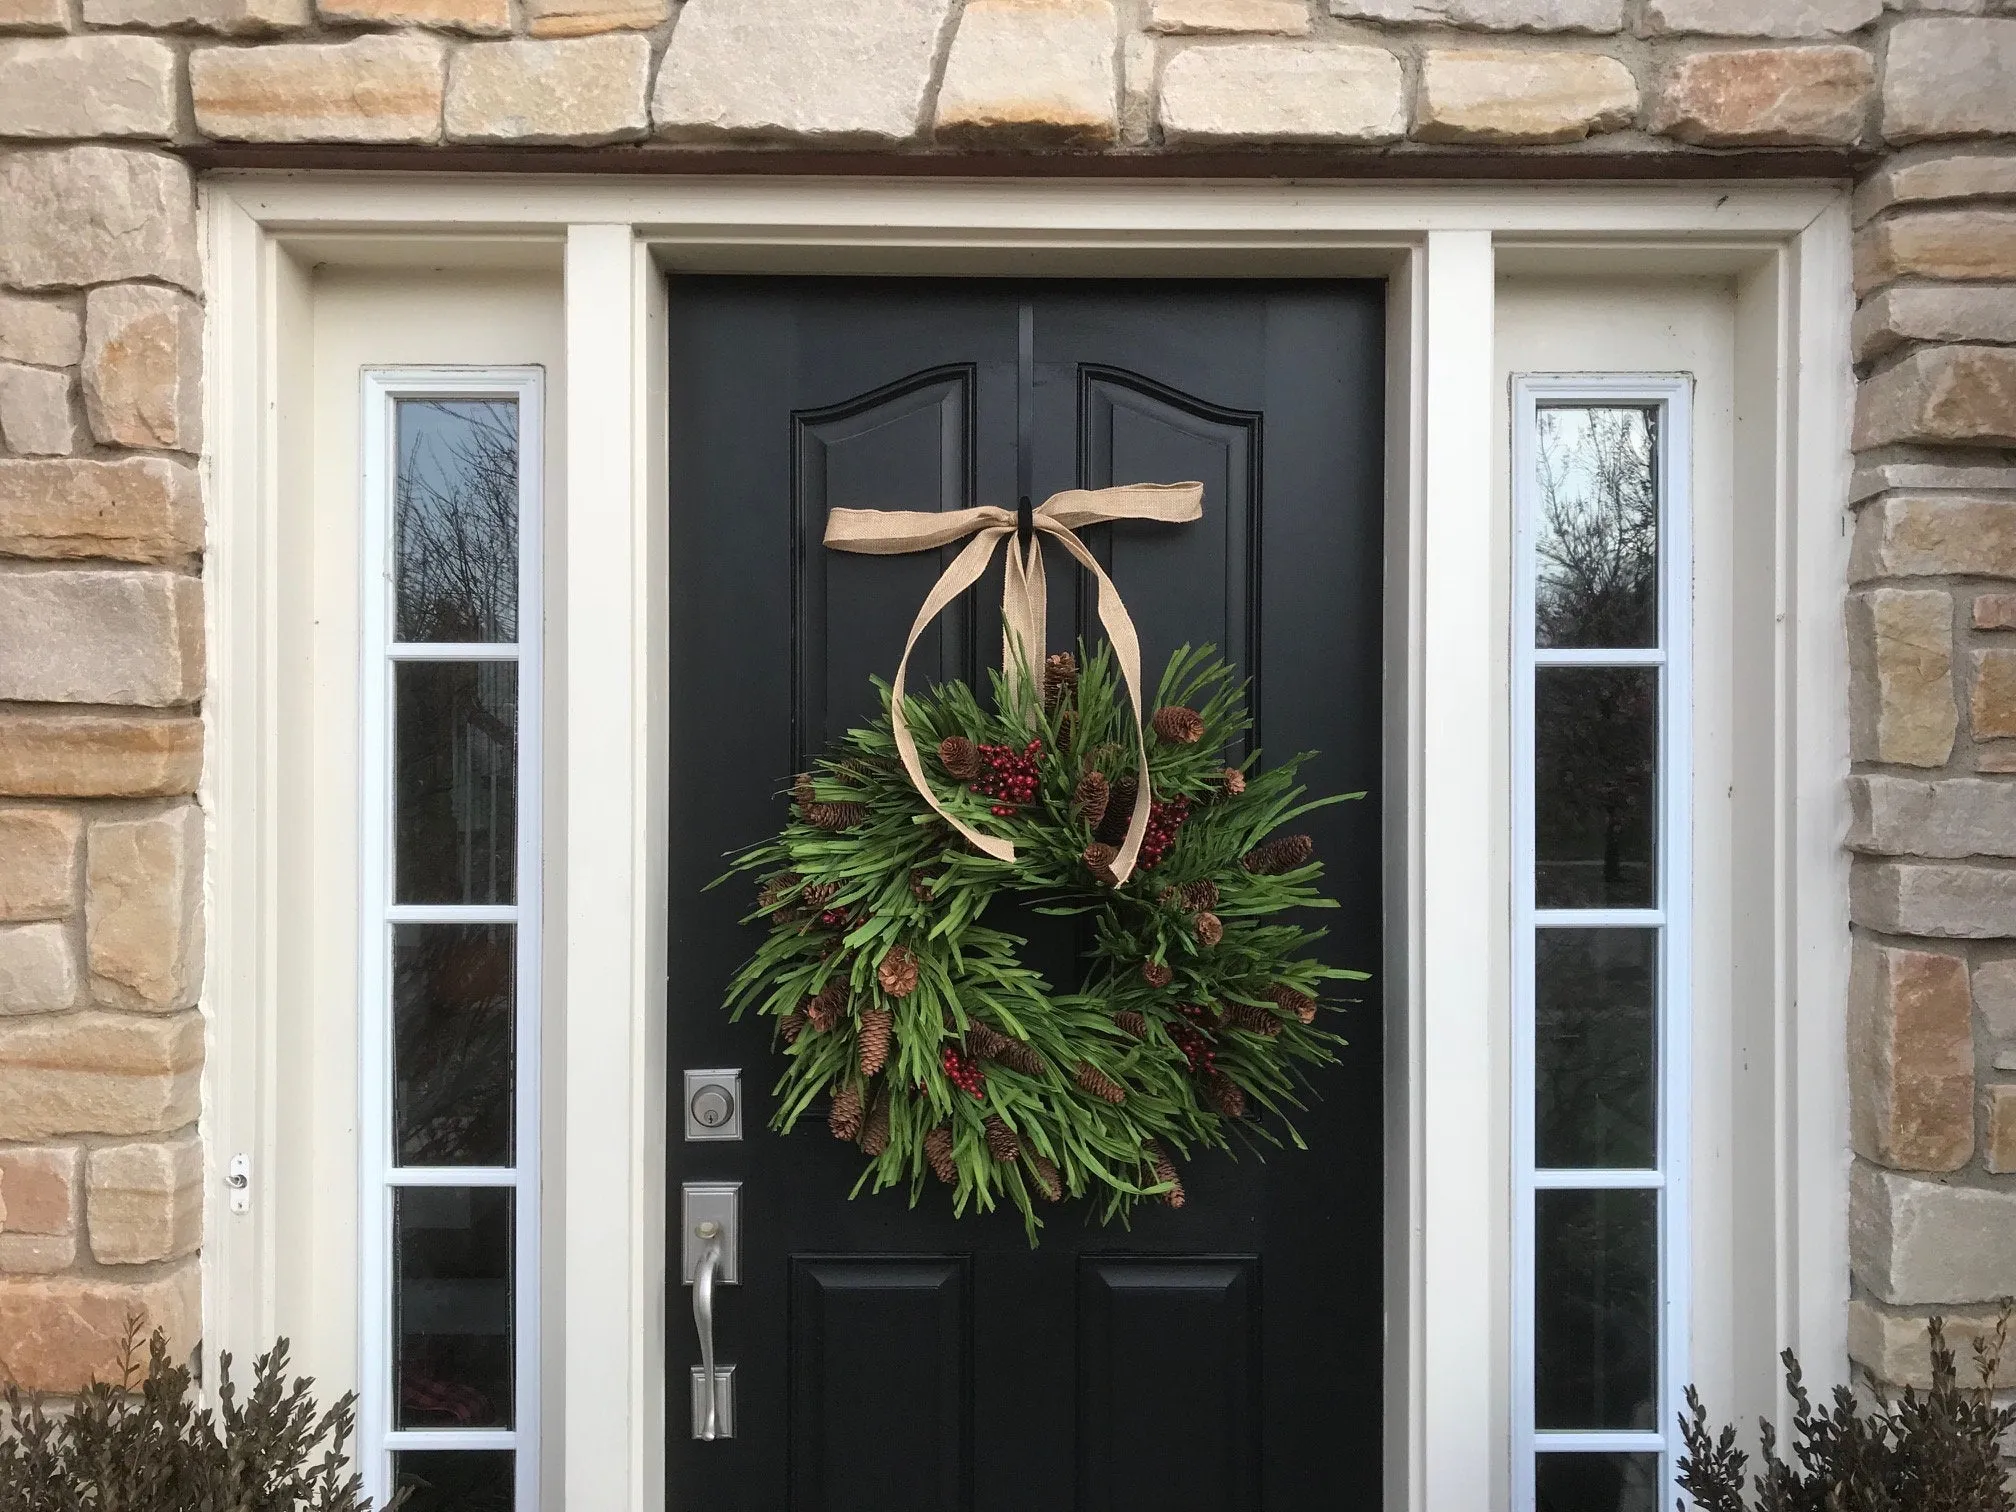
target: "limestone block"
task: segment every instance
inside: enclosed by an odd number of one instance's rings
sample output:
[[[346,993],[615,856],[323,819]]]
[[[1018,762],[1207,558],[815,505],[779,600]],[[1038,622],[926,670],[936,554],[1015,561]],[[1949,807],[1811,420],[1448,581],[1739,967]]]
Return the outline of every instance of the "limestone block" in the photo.
[[[1970,708],[1970,729],[1976,740],[2016,736],[2016,649],[1996,649],[1971,651],[1972,677]]]
[[[1927,1389],[1932,1383],[1929,1328],[1927,1316],[1899,1313],[1862,1297],[1849,1303],[1848,1340],[1849,1357],[1888,1386]],[[1956,1353],[1966,1386],[1979,1381],[1973,1370],[1975,1341],[1992,1342],[1996,1317],[1994,1308],[1967,1310],[1941,1309],[1946,1345]],[[2016,1351],[2005,1349],[1993,1382],[2000,1389],[2016,1385]]]
[[[1971,606],[1972,622],[1975,629],[2001,630],[2016,629],[2016,594],[1998,593],[1976,595]]]
[[[365,36],[337,44],[279,44],[256,48],[207,48],[191,54],[190,81],[198,129],[220,140],[264,142],[431,142],[440,139],[445,79],[445,46],[439,39],[422,33]]]
[[[1852,1145],[1859,1154],[1894,1168],[1951,1172],[1967,1163],[1974,1149],[1974,1062],[1967,964],[1957,956],[1883,947],[1864,940],[1856,943],[1850,980],[1849,1053]]]
[[[651,29],[663,23],[671,14],[670,0],[525,0],[524,7],[530,33],[536,37],[550,38],[580,36],[625,29]]]
[[[88,1229],[92,1256],[101,1264],[140,1264],[176,1258],[195,1252],[202,1240],[204,1158],[199,1140],[189,1135],[175,1140],[102,1147],[91,1151],[86,1182]]]
[[[0,360],[59,368],[77,363],[81,354],[81,319],[77,310],[67,303],[26,297],[0,292]]]
[[[68,12],[65,0],[0,0],[0,31],[60,33],[68,27]]]
[[[1307,0],[1153,0],[1149,23],[1152,31],[1171,34],[1218,34],[1261,33],[1297,36],[1308,35],[1313,28]]]
[[[1928,489],[1963,490],[2016,490],[2016,465],[1995,465],[1990,458],[1966,454],[1941,456],[1937,453],[1906,458],[1867,459],[1860,461],[1851,474],[1849,500],[1855,504],[1886,492],[1905,492]]]
[[[86,25],[97,27],[138,27],[180,30],[190,28],[231,36],[261,36],[305,27],[311,18],[310,0],[81,0]]]
[[[77,431],[72,411],[70,379],[61,371],[0,362],[0,436],[9,450],[19,456],[66,455],[76,449]]]
[[[177,101],[177,59],[173,48],[159,39],[130,36],[87,36],[0,42],[0,136],[27,138],[102,137],[168,138],[175,133]]]
[[[1174,144],[1299,143],[1334,144],[1390,142],[1404,135],[1407,123],[1404,85],[1398,59],[1381,47],[1256,42],[1187,49],[1164,64],[1159,120],[1166,140]]]
[[[1424,55],[1414,134],[1422,140],[1442,142],[1551,143],[1574,141],[1630,125],[1638,111],[1638,90],[1630,70],[1617,59],[1601,54],[1567,52],[1433,49]]]
[[[508,34],[511,29],[510,0],[317,0],[316,11],[323,20],[348,25],[360,24],[393,27],[423,27],[482,36]]]
[[[1857,233],[1854,249],[1855,281],[1858,292],[1863,294],[1903,276],[1963,281],[2016,279],[2016,212],[1966,210],[1901,214],[1878,222]]]
[[[162,1330],[172,1359],[185,1361],[201,1333],[200,1267],[193,1257],[160,1274],[132,1282],[95,1276],[59,1276],[0,1280],[0,1378],[10,1379],[29,1391],[72,1393],[94,1380],[118,1380],[121,1342],[130,1316],[138,1313],[147,1332]]]
[[[194,805],[181,805],[143,819],[96,822],[87,835],[86,888],[86,938],[91,990],[96,1000],[114,1006],[154,1012],[174,1011],[194,1003],[201,972],[203,831],[200,811]]]
[[[82,376],[87,415],[94,436],[103,444],[196,452],[201,444],[200,374],[202,313],[199,302],[177,291],[150,285],[127,284],[93,289],[87,298]]]
[[[163,706],[192,702],[200,695],[203,678],[202,585],[194,578],[163,571],[66,569],[58,571],[0,574],[0,700]]]
[[[2007,289],[1925,285],[1887,287],[1862,303],[1853,320],[1853,340],[1857,360],[1869,361],[1909,342],[1986,342],[2016,344],[2016,301]]]
[[[1926,1305],[1977,1302],[2016,1292],[2016,1194],[1947,1184],[1881,1170],[1858,1162],[1851,1179],[1851,1267],[1856,1277],[1879,1302]]]
[[[77,1133],[136,1135],[172,1132],[193,1122],[197,1115],[204,1039],[200,1015],[191,1012],[163,1017],[88,1011],[0,1022],[0,1139],[30,1141]]]
[[[187,166],[176,158],[132,148],[86,145],[53,150],[0,154],[0,283],[19,289],[65,288],[130,279],[157,279],[194,290],[200,288],[192,183]]]
[[[1754,49],[1693,53],[1677,59],[1662,71],[1650,116],[1650,129],[1690,143],[1712,145],[1848,144],[1860,138],[1875,77],[1873,60],[1864,50],[1852,46]]]
[[[1855,191],[1854,216],[1860,223],[1897,204],[1997,196],[2016,197],[2016,156],[1990,149],[1959,149],[1916,160],[1885,162]]]
[[[1857,864],[1851,872],[1851,917],[1854,922],[1885,933],[1959,939],[2016,938],[2016,873],[1953,863],[1895,861]]]
[[[45,807],[0,807],[0,921],[11,922],[59,919],[70,915],[76,906],[82,821],[73,810]]]
[[[1989,1034],[1997,1039],[2016,1039],[2016,959],[2005,959],[1977,964],[1972,977],[1972,990],[1977,1009]]]
[[[476,43],[460,49],[451,60],[446,107],[446,133],[455,141],[587,143],[641,138],[648,129],[646,98],[651,47],[643,35],[602,35],[561,41],[507,41]]]
[[[1851,823],[1847,844],[1862,854],[1915,856],[1938,859],[1957,859],[1972,856],[2016,856],[2016,785],[1963,777],[1943,777],[1929,781],[1887,774],[1850,777]]]
[[[2016,350],[1980,345],[1957,345],[1914,351],[1862,383],[1858,390],[1853,444],[1859,449],[1909,442],[1937,445],[2016,445]]]
[[[60,1012],[75,1007],[78,1001],[78,973],[68,928],[58,921],[0,925],[0,1015]]]
[[[76,1233],[55,1236],[19,1235],[0,1231],[0,1274],[52,1274],[70,1269],[75,1264],[78,1248]]]
[[[1943,765],[1951,754],[1958,719],[1952,687],[1952,604],[1945,591],[1881,588],[1850,595],[1847,608],[1851,666],[1851,746],[1856,758],[1927,767]]]
[[[652,118],[659,132],[678,139],[743,138],[796,141],[812,145],[871,145],[914,140],[922,130],[942,34],[953,0],[830,0],[816,7],[780,6],[772,0],[687,0],[680,13],[653,92]]]
[[[118,459],[0,460],[0,554],[47,559],[105,557],[138,562],[175,561],[201,550],[202,524],[197,478],[191,466],[162,457]]]
[[[1443,24],[1488,31],[1576,32],[1606,34],[1618,32],[1623,26],[1623,0],[1328,0],[1331,14],[1344,18],[1394,24]]]
[[[1998,774],[2016,773],[2016,742],[1978,742],[1975,749],[1975,769],[1981,773]]]
[[[55,714],[39,711],[0,710],[0,796],[43,798],[159,798],[194,793],[201,772],[203,731],[200,719],[190,715]]]
[[[941,140],[982,145],[1100,146],[1112,143],[1118,131],[1118,85],[1115,62],[1117,17],[1110,0],[968,0],[951,45],[937,99],[935,130]]]
[[[62,1147],[15,1147],[0,1149],[0,1233],[50,1236],[73,1233],[78,1218],[77,1179],[82,1156],[77,1149]]]
[[[1892,30],[1888,44],[1882,102],[1882,131],[1890,142],[2016,133],[2016,19],[1934,17],[1903,20]]]
[[[2016,1085],[2001,1084],[1988,1087],[1988,1118],[1984,1162],[1991,1173],[2001,1174],[2016,1172]]]
[[[2016,501],[1960,494],[1902,494],[1865,507],[1858,515],[1850,568],[1851,580],[1864,581],[1874,578],[1954,574],[2016,578]]]
[[[1150,141],[1154,117],[1158,41],[1154,36],[1131,31],[1123,40],[1121,82],[1120,141],[1134,147],[1144,145]]]
[[[1646,35],[1699,34],[1746,37],[1811,38],[1854,32],[1870,25],[1883,14],[1881,0],[1729,0],[1648,0],[1641,25]]]

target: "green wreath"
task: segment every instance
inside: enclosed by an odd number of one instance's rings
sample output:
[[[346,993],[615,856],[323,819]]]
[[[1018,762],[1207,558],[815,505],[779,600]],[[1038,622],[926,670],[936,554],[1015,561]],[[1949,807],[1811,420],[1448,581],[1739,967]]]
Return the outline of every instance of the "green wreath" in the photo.
[[[1250,725],[1233,675],[1210,648],[1179,650],[1162,677],[1148,745],[1151,811],[1136,870],[1117,887],[1110,869],[1137,795],[1135,718],[1104,646],[1082,668],[1070,654],[1049,657],[1041,686],[994,677],[995,713],[957,681],[906,697],[905,710],[941,802],[954,817],[1013,842],[1013,862],[980,854],[925,805],[899,761],[883,684],[881,718],[849,733],[794,786],[792,814],[781,834],[737,856],[732,872],[760,875],[756,920],[769,934],[730,984],[729,1010],[772,1016],[786,1059],[771,1127],[787,1132],[822,1103],[833,1135],[857,1143],[869,1160],[853,1192],[908,1184],[913,1207],[930,1176],[951,1186],[955,1214],[1013,1202],[1036,1242],[1039,1203],[1093,1195],[1104,1221],[1149,1198],[1184,1205],[1177,1161],[1245,1139],[1303,1146],[1290,1121],[1310,1069],[1333,1061],[1342,1039],[1317,1023],[1326,982],[1365,979],[1310,954],[1323,932],[1279,916],[1336,904],[1317,890],[1322,868],[1306,835],[1280,832],[1310,810],[1362,794],[1309,799],[1294,778],[1302,756],[1268,769],[1225,765],[1224,750]],[[1091,915],[1093,943],[1080,990],[1059,995],[1017,956],[1025,941],[990,922],[989,904],[1018,896],[1046,915]],[[1256,1108],[1274,1116],[1280,1130],[1246,1116]]]

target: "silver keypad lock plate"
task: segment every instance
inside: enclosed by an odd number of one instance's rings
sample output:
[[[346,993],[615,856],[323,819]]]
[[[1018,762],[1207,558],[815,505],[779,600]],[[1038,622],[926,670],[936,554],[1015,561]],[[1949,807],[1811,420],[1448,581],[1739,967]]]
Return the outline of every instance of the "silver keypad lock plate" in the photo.
[[[740,1069],[689,1070],[684,1071],[684,1138],[691,1142],[738,1140],[742,1138],[742,1091]]]

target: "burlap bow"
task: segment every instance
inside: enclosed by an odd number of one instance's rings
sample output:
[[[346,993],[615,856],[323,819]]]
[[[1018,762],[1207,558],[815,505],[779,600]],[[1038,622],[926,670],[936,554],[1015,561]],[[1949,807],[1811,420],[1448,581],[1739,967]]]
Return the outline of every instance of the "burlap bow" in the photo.
[[[1096,579],[1097,610],[1131,701],[1137,738],[1138,792],[1125,838],[1111,869],[1119,882],[1131,875],[1148,823],[1151,797],[1140,688],[1140,648],[1137,632],[1112,581],[1074,531],[1088,525],[1123,520],[1184,523],[1201,517],[1202,484],[1188,482],[1063,491],[1052,496],[1032,512],[1033,533],[1026,545],[1011,544],[1006,560],[1002,609],[1004,675],[1013,701],[1025,676],[1040,675],[1045,658],[1047,602],[1041,539],[1054,538]],[[984,573],[999,543],[1017,534],[1017,514],[993,505],[956,511],[928,512],[836,509],[830,512],[824,540],[829,548],[863,554],[900,554],[937,549],[971,535],[971,540],[940,576],[915,618],[892,684],[892,728],[899,756],[917,791],[929,806],[984,853],[1009,862],[1016,858],[1012,843],[980,833],[950,814],[937,798],[925,776],[904,709],[908,659],[922,633],[941,612]]]

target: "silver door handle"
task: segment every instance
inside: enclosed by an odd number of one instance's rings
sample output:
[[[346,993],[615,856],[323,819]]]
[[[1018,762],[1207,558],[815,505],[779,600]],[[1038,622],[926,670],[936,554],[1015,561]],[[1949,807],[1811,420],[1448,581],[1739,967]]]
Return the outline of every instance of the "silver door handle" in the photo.
[[[713,1292],[716,1273],[723,1255],[721,1228],[717,1222],[709,1220],[696,1225],[694,1232],[702,1242],[693,1281],[693,1311],[701,1355],[701,1423],[697,1436],[703,1440],[716,1440],[719,1421],[713,1335]]]

